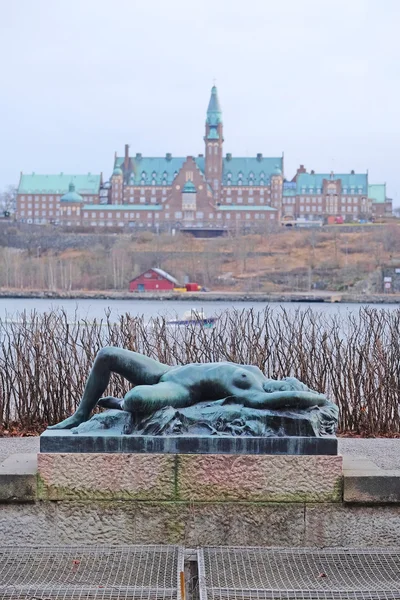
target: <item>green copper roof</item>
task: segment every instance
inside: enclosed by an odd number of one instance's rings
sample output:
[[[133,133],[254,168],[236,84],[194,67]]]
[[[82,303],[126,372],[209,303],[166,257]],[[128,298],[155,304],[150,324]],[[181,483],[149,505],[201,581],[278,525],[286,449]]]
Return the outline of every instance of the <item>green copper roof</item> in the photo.
[[[97,212],[101,211],[105,212],[114,211],[160,211],[164,208],[162,205],[146,204],[126,204],[118,205],[114,204],[110,205],[106,204],[102,205],[97,205],[90,204],[82,206],[82,210],[94,211]]]
[[[386,184],[370,184],[372,185],[368,185],[368,197],[372,199],[374,203],[384,203],[386,200]]]
[[[234,204],[236,205],[221,205],[217,207],[217,210],[222,211],[235,211],[252,212],[256,211],[257,212],[261,212],[276,211],[276,209],[269,206],[263,205],[258,206],[250,205],[252,206],[246,205],[240,205]]]
[[[217,130],[216,127],[211,127],[209,133],[207,137],[208,140],[219,139],[219,135]]]
[[[60,198],[61,203],[62,202],[83,202],[83,200],[82,196],[75,191],[75,187],[74,183],[71,182],[69,185],[69,191]]]
[[[127,184],[140,186],[142,184],[147,186],[152,184],[157,185],[171,185],[176,175],[182,167],[186,159],[182,157],[140,157],[142,158],[133,157],[130,159],[132,167],[130,172],[125,174],[127,178]],[[124,157],[117,157],[115,161],[114,169],[122,166],[124,162]]]
[[[31,174],[22,174],[20,180],[18,190],[18,194],[27,193],[45,193],[64,194],[68,191],[70,182],[74,183],[76,191],[81,194],[98,194],[100,186],[100,175],[87,174],[85,175],[70,175],[61,173],[57,175],[42,175],[33,173]]]
[[[119,176],[123,175],[123,173],[122,169],[118,166],[116,166],[113,171],[113,176]]]
[[[297,194],[306,193],[321,193],[323,188],[323,180],[341,180],[342,189],[342,193],[356,193],[367,194],[368,186],[368,174],[326,174],[316,174],[300,173],[297,177]]]
[[[220,105],[216,86],[213,86],[211,90],[211,95],[207,111],[207,122],[209,125],[216,126],[222,122],[222,110]]]
[[[238,185],[240,180],[243,186],[253,185],[257,186],[268,185],[270,182],[270,177],[275,174],[277,168],[282,170],[283,164],[282,157],[276,158],[262,157],[261,159],[255,158],[246,158],[238,157],[226,158],[223,159],[223,185]]]
[[[196,188],[192,181],[187,181],[184,186],[182,191],[185,193],[196,193]]]

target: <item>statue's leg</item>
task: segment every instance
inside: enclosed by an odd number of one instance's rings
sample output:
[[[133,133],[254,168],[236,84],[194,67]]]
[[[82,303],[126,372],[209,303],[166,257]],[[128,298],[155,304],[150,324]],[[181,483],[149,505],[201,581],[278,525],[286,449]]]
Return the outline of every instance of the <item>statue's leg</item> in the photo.
[[[124,398],[121,405],[122,409],[130,412],[134,414],[149,414],[163,407],[170,406],[177,408],[183,408],[193,404],[193,400],[190,396],[189,390],[184,386],[178,383],[172,382],[162,382],[152,386],[144,385],[138,386],[128,392]]]
[[[145,356],[125,349],[112,347],[104,347],[97,355],[87,381],[81,401],[76,411],[72,416],[57,424],[48,429],[66,429],[74,427],[87,420],[98,401],[107,387],[112,373],[114,372],[124,377],[134,385],[152,385],[158,383],[162,375],[166,373],[171,367]]]

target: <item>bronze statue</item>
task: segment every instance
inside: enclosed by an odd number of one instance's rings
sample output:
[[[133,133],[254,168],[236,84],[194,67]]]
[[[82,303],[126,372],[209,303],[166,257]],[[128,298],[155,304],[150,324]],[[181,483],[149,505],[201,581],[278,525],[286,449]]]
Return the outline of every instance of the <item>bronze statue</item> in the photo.
[[[144,417],[166,407],[184,409],[202,402],[211,402],[222,401],[223,405],[240,405],[249,409],[269,409],[273,410],[296,409],[296,410],[327,406],[336,408],[324,395],[311,390],[297,379],[288,377],[282,380],[267,379],[258,367],[225,362],[169,366],[135,352],[115,347],[105,347],[97,354],[80,403],[74,414],[49,429],[68,429],[76,427],[89,419],[92,411],[97,406],[125,410],[139,417]],[[108,385],[111,373],[116,373],[124,377],[134,386],[122,400],[111,397],[100,398]]]

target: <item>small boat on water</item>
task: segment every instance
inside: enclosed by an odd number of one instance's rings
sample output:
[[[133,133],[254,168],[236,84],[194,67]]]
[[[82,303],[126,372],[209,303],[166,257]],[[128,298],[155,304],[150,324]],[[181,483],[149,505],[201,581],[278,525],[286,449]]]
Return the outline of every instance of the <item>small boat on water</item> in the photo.
[[[217,316],[207,317],[202,309],[199,310],[195,309],[191,309],[184,312],[182,319],[175,319],[167,321],[167,325],[180,326],[185,326],[192,325],[206,327],[211,327],[215,324],[219,317]]]

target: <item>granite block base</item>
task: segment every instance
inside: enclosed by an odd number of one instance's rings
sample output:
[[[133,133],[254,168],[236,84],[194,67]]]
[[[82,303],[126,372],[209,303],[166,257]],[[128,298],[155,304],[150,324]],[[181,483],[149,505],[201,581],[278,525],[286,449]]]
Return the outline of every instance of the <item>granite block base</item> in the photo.
[[[342,498],[342,456],[202,455],[138,454],[121,454],[39,453],[38,458],[38,495],[40,500],[116,500],[218,502],[229,501],[244,502],[340,502]]]
[[[200,436],[170,435],[166,436],[136,435],[117,435],[113,432],[102,431],[88,432],[76,434],[70,430],[46,430],[40,437],[40,451],[46,453],[137,453],[178,454],[247,454],[298,455],[337,455],[337,437],[286,437]]]

